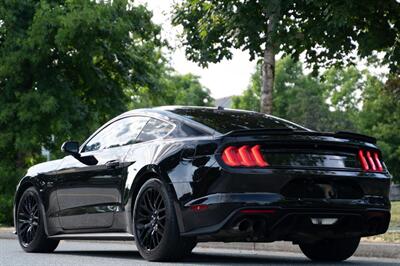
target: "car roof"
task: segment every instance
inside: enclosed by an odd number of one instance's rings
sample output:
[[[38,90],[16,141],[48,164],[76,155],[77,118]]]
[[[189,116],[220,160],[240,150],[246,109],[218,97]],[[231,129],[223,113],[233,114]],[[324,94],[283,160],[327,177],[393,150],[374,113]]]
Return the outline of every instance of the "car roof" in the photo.
[[[202,109],[225,112],[226,111],[232,112],[249,113],[257,113],[257,112],[245,110],[234,109],[218,107],[198,106],[186,106],[173,105],[169,106],[163,106],[148,108],[143,108],[131,110],[120,115],[122,116],[131,115],[140,113],[141,114],[156,114],[175,118],[179,117],[180,119],[184,119],[184,117],[178,114],[174,113],[173,112],[173,111],[178,110],[195,110]]]
[[[227,132],[220,132],[216,129],[202,123],[182,114],[178,111],[189,112],[199,110],[206,110],[216,114],[216,112],[227,113],[249,114],[262,115],[268,117],[274,120],[294,125],[299,128],[301,128],[304,130],[310,130],[305,128],[290,121],[277,117],[271,115],[263,114],[258,112],[245,110],[216,107],[194,106],[182,106],[175,105],[171,106],[162,106],[158,107],[137,109],[126,112],[122,114],[116,118],[120,118],[124,116],[135,115],[145,115],[166,120],[173,122],[179,121],[180,123],[184,123],[188,125],[204,131],[210,134],[215,135],[225,134]]]

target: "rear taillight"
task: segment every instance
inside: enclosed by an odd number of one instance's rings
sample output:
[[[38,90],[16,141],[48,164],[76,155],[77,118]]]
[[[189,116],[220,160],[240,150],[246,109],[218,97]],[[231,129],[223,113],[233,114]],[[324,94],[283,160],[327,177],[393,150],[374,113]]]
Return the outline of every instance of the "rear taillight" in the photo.
[[[375,172],[382,172],[383,170],[382,164],[380,160],[378,152],[359,150],[358,155],[359,160],[364,171]]]
[[[256,145],[252,146],[248,145],[242,145],[244,146],[237,147],[233,146],[229,146],[225,148],[222,154],[222,159],[227,166],[236,167],[266,167],[270,165],[264,159],[260,149],[260,145]]]

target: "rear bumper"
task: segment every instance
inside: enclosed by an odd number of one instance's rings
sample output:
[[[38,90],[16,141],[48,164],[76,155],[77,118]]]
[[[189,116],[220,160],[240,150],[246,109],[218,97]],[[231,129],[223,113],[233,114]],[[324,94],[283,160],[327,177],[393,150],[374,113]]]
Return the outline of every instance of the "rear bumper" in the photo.
[[[273,193],[217,193],[187,202],[181,211],[185,226],[184,236],[197,236],[199,240],[238,241],[255,241],[266,242],[279,240],[302,241],[312,241],[323,238],[328,238],[375,235],[383,233],[387,230],[390,219],[390,201],[384,197],[365,197],[361,199],[344,200],[340,199],[299,199],[294,200],[286,199],[282,195]],[[337,220],[333,225],[318,225],[312,223],[311,218],[332,218]],[[193,206],[203,206],[200,211],[193,210]]]

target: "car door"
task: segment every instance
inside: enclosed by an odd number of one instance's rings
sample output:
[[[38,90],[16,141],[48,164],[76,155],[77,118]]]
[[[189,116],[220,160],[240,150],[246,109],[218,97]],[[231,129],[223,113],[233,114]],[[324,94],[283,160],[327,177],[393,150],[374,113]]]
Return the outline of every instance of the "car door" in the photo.
[[[141,131],[149,119],[145,117],[133,116],[120,119],[106,126],[94,136],[82,147],[79,160],[71,156],[65,157],[60,168],[57,179],[57,197],[59,205],[59,217],[61,226],[65,230],[108,228],[112,226],[114,217],[114,212],[117,211],[121,203],[122,192],[128,166],[134,163],[134,161],[125,161],[125,156]]]

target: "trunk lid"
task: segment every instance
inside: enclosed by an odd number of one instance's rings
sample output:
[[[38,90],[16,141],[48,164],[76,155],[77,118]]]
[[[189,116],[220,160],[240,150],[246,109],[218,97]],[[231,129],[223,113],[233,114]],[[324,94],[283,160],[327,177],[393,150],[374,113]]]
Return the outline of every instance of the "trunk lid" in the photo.
[[[381,165],[379,173],[383,171],[380,151],[375,145],[376,139],[363,135],[347,132],[328,133],[309,131],[296,131],[288,129],[279,130],[275,129],[271,130],[237,130],[224,135],[222,140],[223,144],[220,152],[223,161],[226,162],[226,158],[230,156],[239,162],[237,166],[233,164],[227,166],[240,167],[252,167],[252,164],[241,165],[244,155],[248,159],[258,157],[251,148],[257,146],[258,151],[262,156],[268,167],[277,168],[303,168],[361,171],[378,171],[378,164]],[[233,147],[227,155],[226,151],[226,147]],[[361,157],[364,157],[367,165],[363,165],[363,161]],[[253,167],[264,167],[261,163]],[[360,158],[360,151],[363,153]]]

